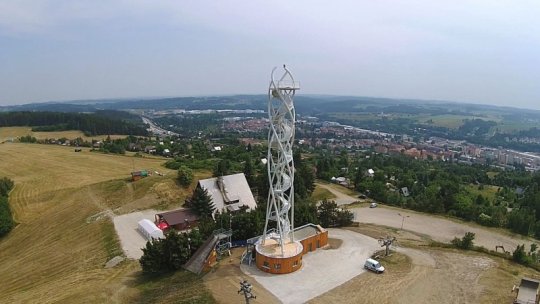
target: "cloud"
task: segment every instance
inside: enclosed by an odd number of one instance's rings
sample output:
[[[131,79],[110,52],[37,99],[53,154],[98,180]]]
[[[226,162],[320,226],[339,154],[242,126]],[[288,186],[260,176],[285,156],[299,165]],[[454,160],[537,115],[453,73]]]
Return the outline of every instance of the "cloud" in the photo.
[[[90,94],[94,97],[170,94],[244,93],[248,84],[265,83],[269,66],[285,62],[300,72],[308,91],[320,93],[332,93],[503,102],[514,99],[538,102],[540,93],[534,90],[540,71],[537,51],[540,47],[540,2],[534,0],[517,2],[508,0],[444,1],[412,0],[406,1],[384,0],[297,1],[237,0],[226,1],[194,0],[179,1],[161,0],[70,0],[16,1],[0,0],[0,87],[0,99],[22,101],[86,97]]]

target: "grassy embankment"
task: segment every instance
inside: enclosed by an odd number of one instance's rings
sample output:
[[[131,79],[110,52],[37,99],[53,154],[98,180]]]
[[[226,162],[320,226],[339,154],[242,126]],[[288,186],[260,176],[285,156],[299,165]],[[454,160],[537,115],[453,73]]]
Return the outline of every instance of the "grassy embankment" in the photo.
[[[15,181],[15,187],[10,196],[10,204],[18,226],[0,242],[0,299],[10,303],[82,302],[89,303],[121,303],[151,300],[159,303],[176,296],[189,302],[204,302],[212,300],[201,281],[183,272],[157,280],[141,279],[138,261],[127,261],[111,269],[104,269],[104,262],[121,252],[110,216],[140,209],[177,207],[191,190],[177,188],[174,181],[175,173],[162,167],[163,160],[118,156],[86,152],[75,153],[72,149],[60,146],[4,143],[0,145],[0,175],[9,177]],[[138,168],[164,172],[166,176],[155,176],[133,183],[127,182],[134,165]],[[171,283],[178,283],[174,288],[165,286]]]

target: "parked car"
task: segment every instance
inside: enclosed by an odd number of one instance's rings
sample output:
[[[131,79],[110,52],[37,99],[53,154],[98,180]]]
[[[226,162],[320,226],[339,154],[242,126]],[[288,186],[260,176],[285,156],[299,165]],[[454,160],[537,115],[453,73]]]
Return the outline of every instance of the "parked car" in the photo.
[[[370,204],[370,208],[376,208],[378,206],[376,202],[371,202]]]
[[[385,270],[385,268],[377,261],[373,259],[369,258],[370,259],[367,259],[364,265],[364,268],[368,270],[370,270],[377,273],[383,273]]]

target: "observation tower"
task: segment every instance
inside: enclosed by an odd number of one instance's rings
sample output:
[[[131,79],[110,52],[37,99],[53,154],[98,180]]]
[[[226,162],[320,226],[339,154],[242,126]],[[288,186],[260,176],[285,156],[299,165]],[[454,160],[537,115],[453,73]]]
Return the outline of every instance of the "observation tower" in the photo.
[[[268,112],[270,123],[270,127],[268,135],[268,150],[267,161],[268,178],[270,186],[267,204],[266,219],[263,235],[256,245],[256,261],[258,268],[266,272],[275,273],[288,273],[298,270],[301,265],[303,248],[302,244],[294,239],[294,165],[292,148],[295,134],[295,112],[293,100],[295,93],[299,88],[299,83],[295,81],[291,73],[284,64],[284,72],[280,78],[275,78],[276,68],[272,69],[271,80],[268,92]]]

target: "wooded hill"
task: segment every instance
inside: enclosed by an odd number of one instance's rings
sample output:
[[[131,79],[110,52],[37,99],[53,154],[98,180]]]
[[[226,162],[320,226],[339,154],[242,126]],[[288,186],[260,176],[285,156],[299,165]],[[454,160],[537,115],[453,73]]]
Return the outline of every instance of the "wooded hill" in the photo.
[[[147,134],[146,127],[137,116],[125,112],[108,110],[106,111],[99,111],[90,114],[57,112],[30,112],[26,111],[20,112],[8,112],[0,113],[0,127],[21,126],[31,126],[33,131],[52,131],[81,130],[88,136],[115,134],[137,135],[146,136]]]

